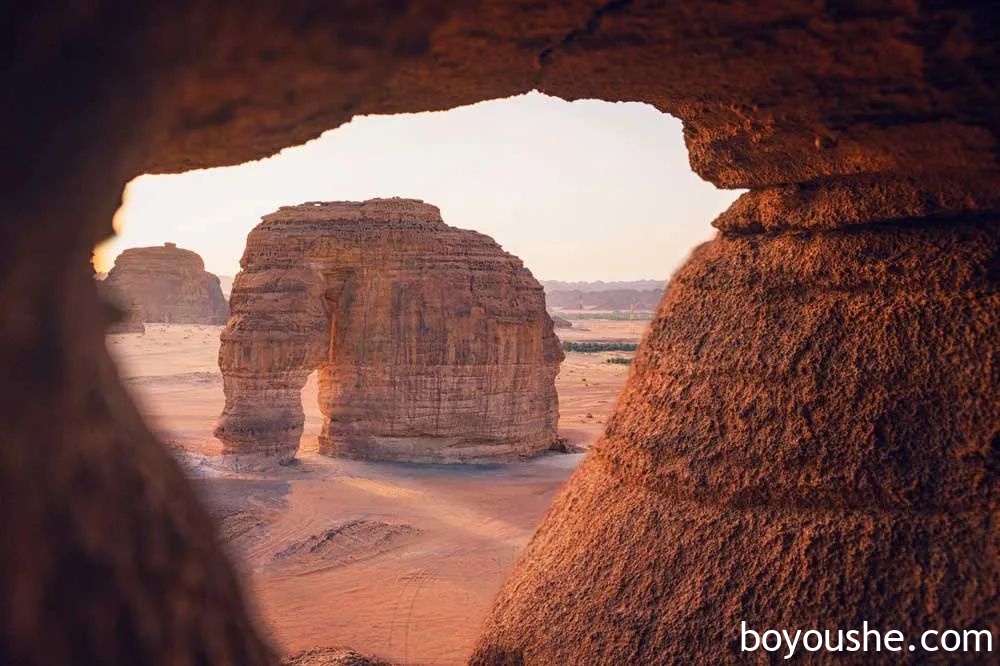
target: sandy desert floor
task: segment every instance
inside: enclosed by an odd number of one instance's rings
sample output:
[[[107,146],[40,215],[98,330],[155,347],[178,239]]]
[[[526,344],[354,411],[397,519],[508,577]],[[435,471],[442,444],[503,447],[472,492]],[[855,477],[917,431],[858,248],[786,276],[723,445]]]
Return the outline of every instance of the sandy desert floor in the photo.
[[[145,335],[108,335],[107,344],[127,385],[153,429],[176,453],[220,527],[223,540],[244,572],[263,623],[279,650],[288,653],[325,646],[347,646],[406,664],[451,664],[465,661],[493,598],[559,488],[581,459],[583,454],[549,454],[526,462],[485,466],[415,465],[334,460],[315,453],[320,426],[314,375],[302,391],[307,423],[297,463],[268,473],[239,474],[219,469],[212,460],[221,450],[211,431],[225,401],[216,360],[220,327],[148,324]],[[606,363],[606,359],[623,353],[567,353],[557,381],[560,403],[560,433],[572,445],[586,449],[599,438],[630,367]],[[639,340],[647,323],[587,320],[556,332],[565,340]]]

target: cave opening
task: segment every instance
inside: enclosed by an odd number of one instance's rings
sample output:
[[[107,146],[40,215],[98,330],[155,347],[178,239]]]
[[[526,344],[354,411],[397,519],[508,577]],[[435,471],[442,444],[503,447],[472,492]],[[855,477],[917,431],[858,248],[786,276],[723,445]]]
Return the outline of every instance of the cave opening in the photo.
[[[630,355],[614,345],[636,346],[660,299],[664,281],[697,245],[715,234],[709,223],[740,193],[717,189],[692,173],[678,120],[647,105],[595,101],[569,102],[532,93],[443,112],[359,118],[311,142],[255,163],[172,175],[140,176],[127,185],[115,222],[119,235],[96,249],[95,267],[106,270],[123,247],[171,243],[202,255],[207,271],[218,274],[231,306],[246,298],[291,299],[297,305],[275,308],[260,325],[275,332],[271,346],[245,344],[231,355],[241,370],[224,377],[213,397],[200,392],[200,408],[223,413],[230,393],[236,418],[203,423],[204,446],[185,439],[174,454],[185,464],[191,451],[220,453],[213,425],[246,442],[195,470],[221,466],[248,474],[281,475],[268,461],[297,462],[287,470],[317,475],[337,501],[309,511],[329,522],[379,512],[384,523],[432,532],[426,523],[455,521],[425,564],[445,582],[456,565],[478,572],[462,585],[434,584],[414,609],[415,626],[450,607],[469,617],[480,617],[520,548],[551,496],[602,433],[629,370]],[[367,349],[350,358],[350,340],[377,347],[388,337],[412,338],[415,330],[447,330],[444,302],[458,318],[475,317],[473,291],[497,291],[489,282],[473,288],[467,275],[456,272],[437,276],[434,239],[421,246],[431,259],[373,300],[407,313],[388,330],[358,329],[366,310],[350,305],[379,284],[380,274],[403,266],[365,266],[365,255],[340,243],[343,262],[313,257],[298,271],[280,262],[250,281],[235,276],[277,248],[256,252],[247,238],[263,217],[299,204],[321,214],[325,202],[399,196],[419,198],[438,207],[445,225],[485,233],[545,282],[550,315],[572,327],[555,329],[558,336],[609,351],[567,351],[554,387],[558,392],[558,442],[535,438],[548,416],[540,381],[517,369],[505,382],[535,396],[519,402],[496,389],[498,373],[472,373],[458,382],[442,372],[406,374],[398,368],[427,351],[402,348],[391,372],[404,388],[393,394],[398,410],[366,398],[386,375],[366,360]],[[454,358],[435,361],[438,368],[472,356],[470,337],[504,335],[499,353],[512,358],[545,337],[545,331],[500,324],[463,337],[455,330]],[[480,436],[470,436],[468,424],[436,418],[420,395],[444,395],[456,390],[467,396]],[[338,641],[400,656],[398,644],[328,615],[327,633]],[[449,641],[413,643],[413,652],[434,664],[474,638],[475,621],[451,628]],[[161,413],[174,413],[173,379],[165,377],[142,387]],[[422,469],[360,468],[347,458],[372,456],[373,449],[381,460],[422,461]],[[376,414],[386,434],[351,445],[350,433]],[[526,485],[517,466],[504,473],[489,465],[530,456],[539,463]],[[419,515],[383,499],[417,492],[429,506]],[[296,610],[268,614],[282,636],[295,636]],[[441,460],[487,462],[483,471],[433,471]],[[123,367],[131,363],[126,336],[116,336],[110,348]],[[280,608],[291,603],[277,583],[263,592]],[[330,468],[351,470],[352,484],[327,478]],[[310,538],[308,521],[283,539]],[[290,360],[279,372],[269,372],[268,364],[281,355]],[[291,320],[288,311],[297,308],[316,316]],[[475,551],[455,565],[448,552]],[[482,474],[489,474],[494,491],[481,492]],[[332,595],[311,601],[318,609],[336,601]],[[152,326],[144,336],[149,346],[162,332]],[[552,446],[571,455],[538,455]],[[373,241],[371,252],[385,258],[387,250]],[[499,288],[518,294],[516,279]],[[246,492],[251,505],[259,501],[252,486]],[[170,439],[168,419],[157,432]],[[362,588],[365,594],[380,594],[373,584]],[[503,259],[500,271],[516,270]]]
[[[171,175],[141,176],[128,183],[114,221],[118,234],[96,248],[93,262],[98,273],[108,270],[122,248],[158,244],[187,248],[203,257],[206,270],[219,276],[223,292],[231,299],[234,277],[253,252],[245,240],[261,218],[285,206],[304,205],[321,210],[325,201],[364,200],[374,197],[417,197],[437,206],[447,224],[488,234],[544,281],[548,313],[556,317],[558,336],[582,339],[587,347],[570,347],[567,377],[600,394],[586,403],[563,400],[562,438],[583,449],[599,435],[627,368],[602,386],[600,369],[578,361],[577,349],[614,348],[621,341],[634,347],[658,303],[663,283],[694,246],[714,235],[710,223],[740,192],[718,189],[692,173],[678,120],[644,103],[569,102],[535,92],[440,112],[359,117],[311,142],[252,163]],[[337,308],[352,266],[327,263],[321,276],[326,323],[312,322],[308,327],[328,329],[327,349],[301,352],[311,360],[289,360],[298,369],[265,386],[261,375],[229,377],[223,384],[230,390],[258,394],[256,402],[236,401],[252,413],[245,428],[249,437],[295,439],[302,429],[302,452],[352,450],[327,432],[352,432],[352,423],[381,410],[378,401],[360,398],[350,384],[362,381],[360,370],[351,380],[335,355]],[[394,423],[383,443],[387,455],[413,458],[412,444],[442,424],[428,423],[418,402],[404,392],[393,399],[407,403],[407,423]],[[268,354],[244,346],[237,361],[244,371],[274,362]],[[326,405],[319,435],[307,431],[318,401]],[[268,320],[272,326],[297,325],[286,312],[273,312]],[[215,434],[223,436],[237,426],[220,421]],[[445,428],[454,437],[475,440],[469,432]],[[474,410],[513,409],[506,404],[483,405]],[[272,441],[261,443],[268,452],[282,447]],[[620,354],[607,363],[628,363]],[[574,393],[578,387],[570,384],[559,391]],[[372,334],[357,333],[361,345]],[[463,391],[492,390],[481,386]],[[329,443],[318,447],[314,437]]]

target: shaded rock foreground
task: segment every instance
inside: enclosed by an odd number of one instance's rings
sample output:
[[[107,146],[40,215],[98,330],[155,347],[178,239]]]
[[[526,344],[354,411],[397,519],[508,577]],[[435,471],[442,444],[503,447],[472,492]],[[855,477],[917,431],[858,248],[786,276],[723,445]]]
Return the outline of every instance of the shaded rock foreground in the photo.
[[[319,445],[322,453],[353,458],[429,462],[477,462],[510,460],[547,450],[557,439],[558,405],[554,381],[563,355],[545,307],[543,290],[522,263],[483,234],[445,226],[436,207],[415,200],[377,199],[365,202],[310,203],[286,207],[268,216],[250,233],[231,297],[232,313],[223,334],[219,357],[227,403],[216,430],[230,465],[248,470],[290,461],[298,448],[304,421],[300,392],[311,372],[319,371],[320,407],[325,419]]]
[[[996,258],[1000,252],[1000,227],[992,220],[946,221],[776,235],[725,235],[700,247],[673,277],[604,436],[566,484],[499,596],[472,663],[707,663],[747,663],[740,651],[740,627],[805,629],[895,628],[910,638],[931,627],[1000,629],[997,514],[998,471],[996,342],[1000,337]],[[859,663],[899,663],[901,655],[868,653]],[[851,656],[828,652],[809,655],[824,663]],[[980,664],[983,654],[968,653],[967,661]],[[961,662],[953,653],[941,661]]]
[[[198,324],[224,324],[228,315],[228,306],[221,290],[219,280],[215,275],[204,270],[204,262],[197,253],[179,248],[174,243],[166,243],[161,247],[129,248],[118,256],[104,283],[123,299],[135,305],[147,322]]]

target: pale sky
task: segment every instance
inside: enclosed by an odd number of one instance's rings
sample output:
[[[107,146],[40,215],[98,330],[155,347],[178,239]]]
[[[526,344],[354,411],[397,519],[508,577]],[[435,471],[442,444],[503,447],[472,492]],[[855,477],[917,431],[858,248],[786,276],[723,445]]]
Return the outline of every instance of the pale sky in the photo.
[[[235,275],[248,231],[277,207],[311,201],[352,200],[396,196],[418,198],[438,206],[447,225],[488,233],[508,251],[520,257],[538,279],[579,280],[665,279],[681,264],[694,245],[713,237],[711,222],[741,192],[718,190],[691,172],[679,121],[644,104],[591,101],[567,102],[533,92],[519,97],[485,102],[444,112],[361,117],[310,142],[257,162],[174,175],[140,176],[127,185],[123,205],[115,218],[120,235],[98,251],[95,260],[98,270],[108,271],[116,255],[126,248],[174,242],[203,256],[208,271],[223,275]]]

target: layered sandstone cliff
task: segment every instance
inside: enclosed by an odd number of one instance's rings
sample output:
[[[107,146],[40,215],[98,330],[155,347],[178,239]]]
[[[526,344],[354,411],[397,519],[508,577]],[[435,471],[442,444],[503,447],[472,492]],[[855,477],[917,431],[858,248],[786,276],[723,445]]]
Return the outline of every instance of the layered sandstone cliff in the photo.
[[[166,243],[161,247],[129,248],[120,254],[104,282],[124,299],[137,305],[144,314],[145,321],[196,324],[224,324],[228,315],[228,306],[221,290],[219,279],[205,270],[201,257],[193,251],[179,248],[173,243]]]
[[[286,207],[268,216],[251,232],[231,296],[232,313],[222,336],[220,358],[227,403],[216,431],[233,466],[245,468],[290,461],[297,450],[304,423],[300,392],[309,374],[318,368],[323,425],[320,452],[355,458],[449,462],[505,461],[546,450],[555,441],[558,410],[554,381],[562,356],[540,286],[523,264],[483,234],[445,226],[436,207],[411,199],[377,199],[364,202],[311,203]]]

